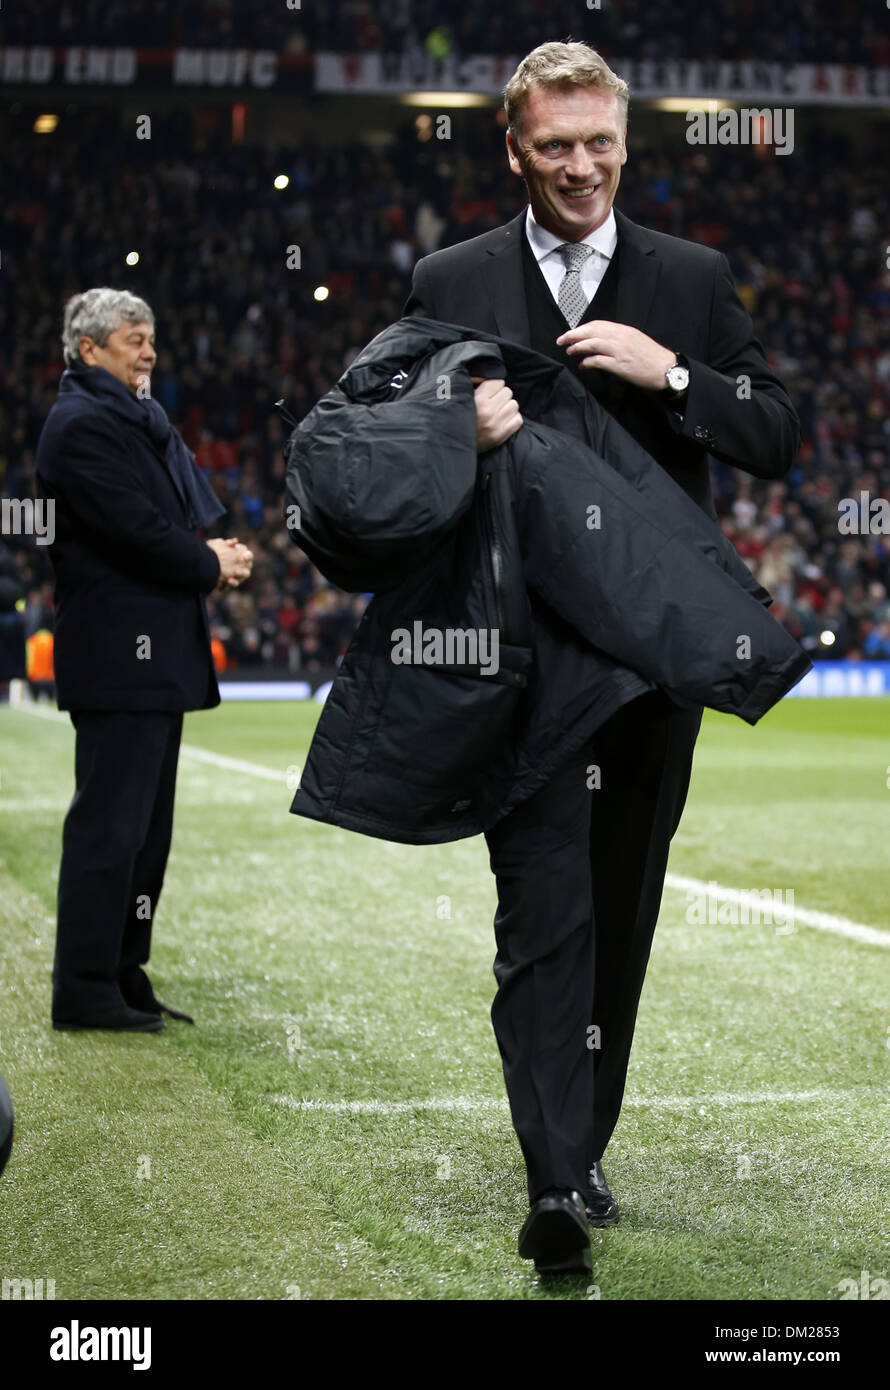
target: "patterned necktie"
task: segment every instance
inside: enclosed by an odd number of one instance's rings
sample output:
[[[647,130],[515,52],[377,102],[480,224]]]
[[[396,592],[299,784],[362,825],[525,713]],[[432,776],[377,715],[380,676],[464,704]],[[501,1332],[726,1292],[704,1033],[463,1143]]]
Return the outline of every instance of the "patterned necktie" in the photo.
[[[566,266],[566,273],[559,287],[558,300],[559,307],[571,327],[577,326],[587,306],[587,302],[580,285],[580,270],[595,248],[585,243],[564,243],[558,248]]]

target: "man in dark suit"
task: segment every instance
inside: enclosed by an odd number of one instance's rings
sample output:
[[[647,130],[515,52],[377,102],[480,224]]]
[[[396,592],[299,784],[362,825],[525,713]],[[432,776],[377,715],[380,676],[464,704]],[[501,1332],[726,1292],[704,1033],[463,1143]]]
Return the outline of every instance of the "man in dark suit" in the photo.
[[[55,538],[49,550],[56,580],[54,654],[58,705],[69,711],[76,730],[76,791],[64,824],[58,888],[58,918],[53,980],[52,1016],[55,1027],[153,1031],[163,1028],[162,1012],[192,1022],[188,1015],[160,1003],[144,970],[171,840],[177,763],[184,711],[218,705],[204,594],[240,583],[251,573],[252,555],[237,539],[204,541],[198,533],[224,510],[161,406],[150,397],[150,375],[155,363],[154,318],[148,304],[128,292],[102,287],[74,296],[66,305],[63,339],[67,367],[41,435],[36,456],[37,487],[55,506]]]
[[[780,478],[790,468],[799,446],[799,422],[789,398],[768,365],[723,256],[709,248],[642,228],[613,208],[626,151],[628,86],[584,43],[547,43],[526,56],[505,89],[508,163],[526,182],[529,206],[505,226],[419,260],[405,311],[490,332],[532,347],[566,365],[711,518],[715,516],[708,466],[708,452],[760,478]],[[520,1236],[520,1252],[543,1270],[583,1273],[590,1269],[588,1222],[606,1226],[619,1216],[600,1161],[618,1119],[642,986],[661,900],[669,847],[685,802],[702,708],[680,708],[659,690],[630,702],[606,723],[557,776],[491,830],[486,837],[497,888],[494,1022],[513,1118],[527,1167],[530,1211]],[[476,381],[478,450],[499,446],[523,424],[507,382]],[[551,621],[541,604],[532,602],[536,622]]]

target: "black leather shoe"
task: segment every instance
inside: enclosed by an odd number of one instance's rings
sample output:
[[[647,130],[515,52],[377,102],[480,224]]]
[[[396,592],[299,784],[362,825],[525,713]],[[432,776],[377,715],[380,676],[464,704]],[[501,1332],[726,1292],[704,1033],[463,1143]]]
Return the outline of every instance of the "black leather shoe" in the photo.
[[[128,1006],[139,1010],[158,1014],[165,1013],[172,1018],[194,1024],[194,1018],[186,1013],[164,1004],[157,999],[148,976],[140,969],[137,978],[126,981],[122,980],[120,984],[121,991]]]
[[[544,1193],[533,1202],[518,1239],[518,1253],[522,1258],[534,1260],[536,1271],[543,1275],[591,1274],[592,1270],[589,1227],[585,1212],[584,1199],[579,1191],[568,1189],[552,1189]]]
[[[600,1161],[596,1161],[589,1172],[589,1185],[584,1194],[588,1221],[593,1226],[600,1227],[613,1224],[619,1219],[619,1207],[606,1182]]]
[[[93,1029],[104,1029],[116,1031],[155,1032],[162,1030],[165,1025],[159,1013],[147,1012],[126,1007],[93,1017],[66,1018],[53,1019],[54,1029],[77,1031]]]

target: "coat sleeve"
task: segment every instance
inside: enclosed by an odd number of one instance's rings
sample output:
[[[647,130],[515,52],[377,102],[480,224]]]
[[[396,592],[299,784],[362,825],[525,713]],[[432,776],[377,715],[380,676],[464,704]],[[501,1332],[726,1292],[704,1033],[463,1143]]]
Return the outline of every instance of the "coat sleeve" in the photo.
[[[667,411],[673,428],[683,436],[705,445],[709,453],[760,479],[779,479],[789,472],[800,448],[800,426],[798,416],[782,384],[770,368],[761,344],[754,334],[753,323],[736,290],[726,256],[716,252],[711,291],[708,362],[690,358],[690,381],[682,417]]]
[[[663,470],[623,426],[591,396],[586,403],[586,427],[588,440],[597,455],[603,459],[632,486],[634,492],[652,516],[662,515],[669,510],[675,535],[684,537],[689,543],[730,573],[739,584],[765,605],[772,604],[772,596],[755,578],[750,569],[720,528],[702,509],[683,494],[683,502],[678,495],[683,492],[678,483]]]
[[[196,533],[167,519],[158,509],[144,485],[127,448],[109,420],[95,413],[78,416],[65,426],[52,463],[42,470],[46,482],[59,490],[75,517],[92,535],[95,545],[116,565],[138,578],[205,594],[213,589],[221,572],[217,556]]]
[[[589,643],[680,700],[735,714],[753,724],[812,667],[810,658],[750,590],[739,583],[719,529],[653,460],[648,465],[657,487],[650,496],[582,444],[527,422],[509,443],[517,482],[517,520],[527,585]],[[713,531],[713,543],[700,543],[696,513]]]

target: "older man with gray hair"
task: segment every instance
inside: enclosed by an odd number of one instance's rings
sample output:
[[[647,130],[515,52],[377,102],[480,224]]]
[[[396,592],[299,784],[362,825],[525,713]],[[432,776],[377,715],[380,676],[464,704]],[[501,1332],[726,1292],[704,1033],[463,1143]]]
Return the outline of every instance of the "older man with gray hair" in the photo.
[[[101,286],[76,295],[66,303],[62,339],[67,367],[40,438],[36,459],[37,490],[55,501],[55,539],[49,550],[55,576],[55,669],[59,709],[69,710],[76,732],[76,791],[64,823],[58,890],[58,916],[51,1015],[56,1028],[159,1031],[163,1013],[192,1022],[188,1015],[159,1003],[144,969],[171,841],[175,784],[183,711],[217,706],[220,698],[212,661],[205,594],[242,583],[251,573],[252,553],[235,539],[204,541],[200,534],[225,511],[181,437],[149,390],[156,359],[153,312],[145,301],[129,292]]]

